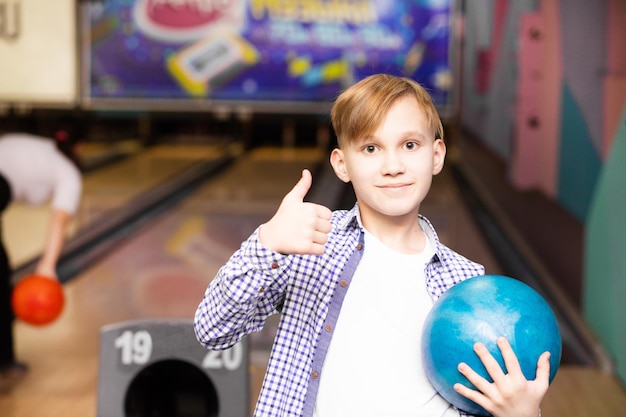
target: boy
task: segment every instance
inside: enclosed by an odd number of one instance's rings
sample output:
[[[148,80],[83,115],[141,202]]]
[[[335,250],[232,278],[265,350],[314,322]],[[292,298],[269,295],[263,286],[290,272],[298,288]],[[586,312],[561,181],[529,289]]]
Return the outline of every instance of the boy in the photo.
[[[335,102],[330,116],[339,142],[329,161],[340,180],[352,183],[358,203],[349,211],[335,211],[303,200],[313,181],[307,169],[293,189],[285,196],[275,215],[248,238],[220,271],[209,286],[195,314],[195,329],[199,341],[209,349],[226,349],[249,333],[260,330],[269,315],[281,312],[282,316],[254,416],[377,416],[464,416],[434,392],[422,368],[419,349],[422,324],[433,303],[445,290],[465,279],[484,274],[484,269],[442,245],[429,221],[419,214],[420,205],[431,186],[432,177],[442,171],[446,150],[441,122],[429,95],[420,85],[409,79],[380,74],[368,77],[346,90]],[[481,343],[475,349],[495,381],[491,384],[460,363],[459,369],[482,393],[461,386],[457,390],[497,416],[535,417],[548,386],[549,366],[547,354],[540,356],[536,381],[526,381],[506,340],[499,343],[508,369],[506,375]]]

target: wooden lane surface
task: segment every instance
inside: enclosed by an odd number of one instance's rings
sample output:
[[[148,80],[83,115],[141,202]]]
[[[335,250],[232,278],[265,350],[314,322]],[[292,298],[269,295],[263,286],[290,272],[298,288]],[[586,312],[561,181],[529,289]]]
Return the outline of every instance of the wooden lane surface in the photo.
[[[35,328],[19,323],[16,328],[18,356],[30,365],[30,370],[23,378],[4,389],[0,396],[0,417],[48,416],[81,417],[96,416],[97,398],[99,332],[102,325],[142,318],[191,317],[208,281],[231,253],[258,223],[272,214],[282,197],[296,182],[301,169],[324,157],[315,152],[289,153],[263,149],[228,170],[202,188],[177,210],[159,220],[156,225],[139,233],[107,259],[66,284],[67,307],[61,318],[50,326]],[[626,398],[622,387],[614,378],[591,369],[568,366],[560,369],[543,406],[544,416],[582,417],[593,416],[613,417],[622,416],[626,407]],[[438,178],[423,211],[432,220],[444,242],[470,257],[486,264],[489,273],[499,273],[497,263],[489,258],[489,252],[466,212],[460,204],[453,185],[444,176]],[[260,387],[275,325],[274,321],[266,330],[251,336],[250,399],[251,412]]]

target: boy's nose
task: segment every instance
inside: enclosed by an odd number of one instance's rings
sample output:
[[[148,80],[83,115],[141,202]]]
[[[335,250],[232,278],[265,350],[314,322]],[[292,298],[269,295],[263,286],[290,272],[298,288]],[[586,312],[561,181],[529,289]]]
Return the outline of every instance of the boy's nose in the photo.
[[[395,152],[388,152],[385,156],[383,167],[383,174],[388,175],[396,175],[400,173],[404,172],[404,164],[401,157]]]

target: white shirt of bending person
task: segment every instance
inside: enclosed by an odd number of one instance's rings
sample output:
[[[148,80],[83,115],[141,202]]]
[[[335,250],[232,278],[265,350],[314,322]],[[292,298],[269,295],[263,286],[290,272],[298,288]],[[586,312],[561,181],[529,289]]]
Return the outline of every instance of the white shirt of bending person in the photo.
[[[0,136],[0,173],[7,181],[11,187],[12,201],[34,206],[44,204],[50,200],[53,208],[62,210],[70,214],[76,214],[80,200],[82,188],[82,179],[80,171],[70,160],[57,149],[54,140],[25,133],[11,133]]]

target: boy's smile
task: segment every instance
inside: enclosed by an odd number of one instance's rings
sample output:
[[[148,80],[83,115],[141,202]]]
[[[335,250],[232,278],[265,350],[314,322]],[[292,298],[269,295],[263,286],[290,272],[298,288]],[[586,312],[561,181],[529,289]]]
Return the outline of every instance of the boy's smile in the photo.
[[[352,182],[364,224],[369,221],[393,223],[417,222],[420,205],[431,187],[432,177],[440,172],[443,166],[446,149],[443,141],[435,138],[425,116],[415,99],[409,95],[398,99],[391,107],[380,125],[371,135],[361,138],[340,149],[335,149],[331,155],[331,162],[339,178],[345,182]]]

